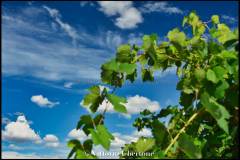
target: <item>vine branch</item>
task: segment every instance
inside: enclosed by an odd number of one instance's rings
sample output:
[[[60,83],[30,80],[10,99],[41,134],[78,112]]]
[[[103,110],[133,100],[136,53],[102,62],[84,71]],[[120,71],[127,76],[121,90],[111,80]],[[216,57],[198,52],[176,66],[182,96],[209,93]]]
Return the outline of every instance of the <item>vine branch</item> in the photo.
[[[190,124],[197,116],[198,115],[199,115],[202,110],[203,112],[203,108],[201,108],[198,112],[194,113],[185,124],[184,126],[174,138],[168,146],[164,152],[164,154],[168,154],[167,153],[172,146],[174,143],[175,145],[175,143],[181,134],[181,132],[182,134],[185,130]]]

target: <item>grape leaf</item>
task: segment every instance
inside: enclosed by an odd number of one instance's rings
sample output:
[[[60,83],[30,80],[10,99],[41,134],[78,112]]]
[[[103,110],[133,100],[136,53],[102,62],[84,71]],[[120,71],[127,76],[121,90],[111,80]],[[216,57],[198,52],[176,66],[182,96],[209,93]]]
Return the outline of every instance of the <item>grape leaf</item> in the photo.
[[[155,140],[151,138],[139,138],[135,145],[137,153],[138,152],[143,152],[141,153],[148,151],[153,148],[153,147],[155,144]]]
[[[192,138],[188,135],[184,133],[179,137],[178,141],[178,145],[179,147],[189,158],[194,159],[198,159],[202,158],[202,154],[200,149],[195,145]]]
[[[107,99],[110,101],[114,108],[114,110],[122,113],[127,113],[126,107],[122,104],[127,102],[125,98],[117,96],[113,94],[107,94]]]
[[[202,104],[206,109],[213,117],[217,122],[217,123],[221,129],[222,128],[226,133],[230,132],[228,130],[228,124],[227,119],[231,118],[230,117],[230,114],[228,112],[225,108],[225,107],[220,104],[212,97],[211,98],[207,92],[204,92],[201,96],[200,101]]]
[[[208,69],[207,72],[207,79],[212,82],[215,83],[219,82],[218,81],[218,80],[214,71],[210,69]]]
[[[98,125],[96,128],[96,130],[92,129],[90,129],[91,134],[93,142],[95,145],[99,145],[99,144],[103,146],[105,149],[109,150],[110,144],[112,139],[113,141],[114,139],[114,137],[112,136],[104,125]]]

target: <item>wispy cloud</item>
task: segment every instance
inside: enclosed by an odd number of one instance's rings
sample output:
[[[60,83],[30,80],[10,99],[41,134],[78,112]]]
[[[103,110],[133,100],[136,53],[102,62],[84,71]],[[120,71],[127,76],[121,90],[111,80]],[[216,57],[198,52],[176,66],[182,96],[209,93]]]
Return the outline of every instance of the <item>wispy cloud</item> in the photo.
[[[52,18],[54,18],[55,22],[59,24],[62,29],[68,34],[68,36],[72,38],[74,44],[76,44],[76,42],[79,37],[79,35],[78,35],[76,30],[73,27],[67,23],[62,21],[61,17],[62,17],[58,10],[50,8],[51,7],[43,6],[43,8],[45,8],[49,13]]]
[[[183,14],[184,12],[180,8],[173,6],[172,6],[167,2],[147,2],[140,8],[141,12],[145,13],[149,13],[156,12],[170,14]]]

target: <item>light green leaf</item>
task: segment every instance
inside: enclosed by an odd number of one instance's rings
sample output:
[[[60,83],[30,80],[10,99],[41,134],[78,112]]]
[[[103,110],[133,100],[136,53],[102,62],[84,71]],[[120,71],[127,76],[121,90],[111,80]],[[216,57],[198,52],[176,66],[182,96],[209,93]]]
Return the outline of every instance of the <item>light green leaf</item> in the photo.
[[[126,73],[127,74],[131,74],[135,71],[136,67],[136,64],[122,63],[120,63],[119,66],[119,72]]]
[[[124,44],[126,45],[120,45],[122,46],[118,47],[116,56],[116,60],[123,63],[125,62],[129,63],[131,60],[131,46],[128,44]]]
[[[136,147],[135,145],[137,152],[142,152],[142,153],[147,151],[151,149],[152,149],[155,144],[155,140],[151,138],[139,138],[137,142],[136,143]]]
[[[98,125],[96,128],[96,130],[92,129],[90,129],[91,134],[93,142],[95,145],[99,145],[99,144],[103,146],[105,149],[109,150],[110,144],[112,139],[113,140],[114,138],[105,127],[104,125]]]
[[[219,16],[217,15],[213,15],[211,18],[212,22],[215,24],[219,24]]]
[[[212,82],[215,83],[219,82],[218,81],[218,80],[216,76],[214,71],[210,69],[208,69],[207,72],[207,79]]]
[[[125,98],[124,97],[120,97],[113,94],[107,94],[107,99],[110,101],[114,108],[114,110],[122,113],[127,113],[126,107],[122,104],[127,102]]]
[[[176,28],[171,31],[169,31],[167,36],[169,40],[169,41],[177,43],[182,46],[184,46],[186,42],[185,43],[186,39],[186,36],[184,32],[180,32],[178,28]]]
[[[224,80],[222,79],[227,78],[227,70],[220,66],[217,66],[213,68],[213,70],[218,80]]]
[[[178,144],[180,149],[190,158],[194,159],[198,159],[202,158],[202,154],[200,148],[199,148],[194,144],[193,139],[193,138],[184,133],[179,137]]]

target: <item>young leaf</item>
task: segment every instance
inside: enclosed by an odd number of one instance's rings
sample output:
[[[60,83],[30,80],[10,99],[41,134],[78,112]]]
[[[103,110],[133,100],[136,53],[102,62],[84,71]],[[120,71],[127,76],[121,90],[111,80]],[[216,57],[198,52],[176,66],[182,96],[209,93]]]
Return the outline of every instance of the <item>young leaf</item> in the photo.
[[[219,82],[218,81],[218,80],[216,76],[214,71],[210,69],[208,69],[207,72],[207,79],[212,82],[215,83]]]
[[[116,60],[123,63],[125,62],[129,63],[131,60],[131,46],[127,44],[123,45],[120,45],[122,46],[118,47],[116,56]]]
[[[219,24],[219,16],[217,15],[213,15],[211,18],[212,22],[215,24]]]
[[[176,28],[171,31],[169,31],[167,36],[170,42],[175,42],[180,45],[183,46],[184,46],[186,42],[185,43],[186,37],[186,36],[184,32],[180,32],[179,29]]]
[[[141,153],[148,151],[153,148],[153,147],[155,144],[155,140],[151,138],[139,138],[135,145],[137,153],[138,152],[143,152]]]

